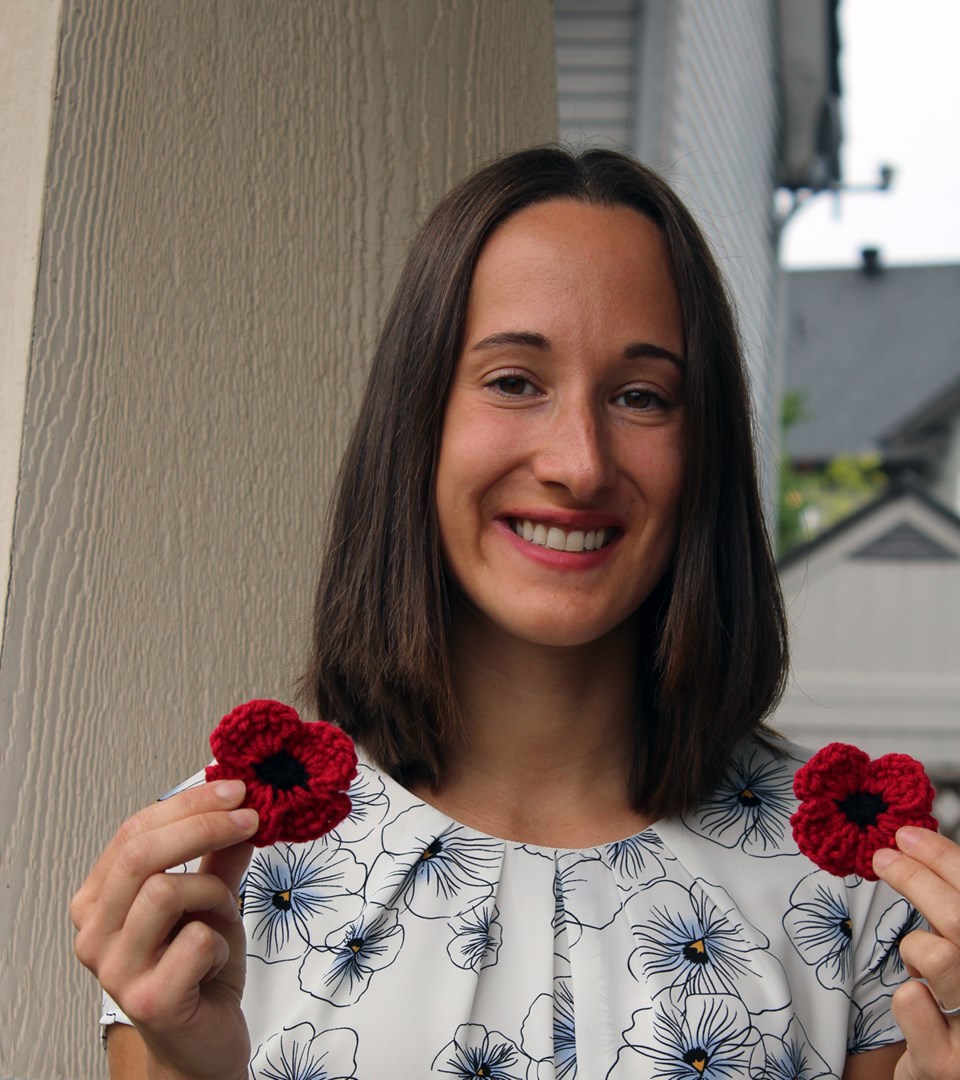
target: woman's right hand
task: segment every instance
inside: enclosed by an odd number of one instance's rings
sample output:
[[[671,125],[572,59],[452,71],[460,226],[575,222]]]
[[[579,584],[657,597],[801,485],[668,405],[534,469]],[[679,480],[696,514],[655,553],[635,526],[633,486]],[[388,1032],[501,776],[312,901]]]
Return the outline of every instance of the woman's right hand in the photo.
[[[148,1052],[151,1076],[215,1080],[237,1080],[246,1076],[250,1050],[249,1036],[240,1006],[245,976],[245,941],[236,895],[253,850],[248,841],[258,827],[257,811],[239,808],[245,791],[242,781],[220,781],[191,788],[139,812],[123,824],[70,904],[71,917],[78,931],[75,944],[77,955],[131,1019],[142,1036]],[[169,869],[198,858],[201,862],[197,873],[165,873]]]

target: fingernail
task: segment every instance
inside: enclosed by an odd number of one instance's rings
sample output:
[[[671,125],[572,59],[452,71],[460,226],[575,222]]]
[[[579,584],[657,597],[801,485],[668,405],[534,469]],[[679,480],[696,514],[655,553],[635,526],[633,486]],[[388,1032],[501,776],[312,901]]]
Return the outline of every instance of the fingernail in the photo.
[[[219,781],[214,784],[214,790],[217,796],[225,802],[233,802],[242,797],[245,791],[245,784],[240,780],[233,779]]]
[[[259,818],[256,810],[249,808],[241,808],[230,812],[230,818],[237,826],[246,831],[253,829],[257,826]]]
[[[878,871],[887,867],[900,857],[900,852],[889,848],[882,848],[875,852],[872,860],[874,869]]]
[[[921,841],[924,830],[910,826],[904,826],[897,831],[896,840],[898,847],[902,850],[913,848]]]

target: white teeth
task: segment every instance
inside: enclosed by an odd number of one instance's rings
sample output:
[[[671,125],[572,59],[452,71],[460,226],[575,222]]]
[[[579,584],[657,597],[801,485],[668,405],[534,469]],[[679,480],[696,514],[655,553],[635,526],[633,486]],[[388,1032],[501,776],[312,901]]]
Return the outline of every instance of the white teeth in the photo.
[[[554,527],[550,527],[547,533],[546,540],[546,546],[552,549],[562,551],[565,549],[565,542],[566,538],[564,532],[560,528]]]
[[[556,526],[548,527],[541,523],[526,519],[514,521],[513,526],[515,533],[524,539],[537,545],[560,551],[575,552],[592,551],[602,547],[609,541],[612,530],[603,528],[587,531],[575,529],[567,532]]]

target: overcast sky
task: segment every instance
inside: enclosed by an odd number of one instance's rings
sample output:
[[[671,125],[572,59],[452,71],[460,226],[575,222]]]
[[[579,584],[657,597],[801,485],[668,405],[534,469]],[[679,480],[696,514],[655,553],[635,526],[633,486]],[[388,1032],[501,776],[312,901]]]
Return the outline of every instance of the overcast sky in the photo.
[[[957,58],[960,47],[960,0],[840,0],[842,107],[845,134],[843,150],[844,180],[850,184],[874,181],[881,163],[888,162],[896,169],[893,190],[885,194],[843,194],[838,205],[830,194],[818,195],[799,211],[784,231],[781,253],[785,267],[855,266],[861,247],[877,246],[888,264],[960,262],[960,78]]]

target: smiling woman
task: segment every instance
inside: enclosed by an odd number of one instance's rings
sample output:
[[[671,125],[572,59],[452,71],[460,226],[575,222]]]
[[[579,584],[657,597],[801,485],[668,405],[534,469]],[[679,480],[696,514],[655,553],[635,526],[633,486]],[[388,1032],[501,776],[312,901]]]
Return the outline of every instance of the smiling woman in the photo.
[[[625,728],[628,802],[648,818],[694,806],[738,740],[756,728],[779,697],[786,667],[785,620],[757,488],[749,403],[734,317],[714,258],[688,210],[657,175],[620,154],[594,151],[580,157],[549,148],[518,153],[477,173],[443,200],[424,225],[406,264],[374,358],[368,387],[344,464],[317,601],[314,664],[308,676],[321,715],[344,725],[393,776],[409,784],[437,783],[464,737],[463,690],[452,685],[452,664],[476,646],[463,640],[478,613],[449,571],[458,553],[440,546],[444,505],[451,503],[447,529],[472,530],[474,547],[499,538],[516,562],[487,568],[544,629],[553,624],[547,583],[523,600],[509,566],[570,562],[552,544],[535,544],[538,536],[594,532],[594,552],[575,561],[566,596],[590,593],[603,577],[610,611],[594,625],[622,621],[644,603],[614,641],[585,627],[588,670],[609,664],[609,699],[629,702],[630,723],[620,707],[596,704],[593,712],[616,712]],[[450,500],[470,500],[451,470],[476,458],[472,478],[525,451],[530,482],[512,493],[481,532],[476,498],[464,518]],[[540,448],[520,450],[517,433],[536,427]],[[526,521],[533,530],[533,546],[516,536]],[[628,568],[641,576],[621,595]],[[484,569],[476,550],[469,557],[478,573]],[[634,516],[627,536],[622,514]]]
[[[787,827],[797,807],[792,778],[808,756],[765,727],[787,669],[784,617],[758,496],[748,398],[733,316],[715,262],[691,217],[657,175],[619,154],[542,149],[511,155],[469,178],[432,213],[412,249],[385,325],[339,485],[316,602],[313,656],[305,684],[321,716],[355,737],[361,756],[349,814],[322,840],[249,848],[258,823],[242,810],[243,785],[198,784],[138,814],[122,828],[74,901],[79,953],[110,994],[104,1015],[114,1076],[169,1077],[274,1080],[432,1075],[507,1080],[828,1076],[889,1078],[904,1047],[891,1000],[907,974],[899,952],[931,983],[900,990],[910,1067],[949,1077],[958,1019],[942,1005],[960,1000],[957,848],[926,831],[898,861],[890,851],[874,865],[925,912],[943,936],[918,930],[918,913],[882,881],[830,877],[799,850]],[[164,872],[195,859],[185,875]]]

